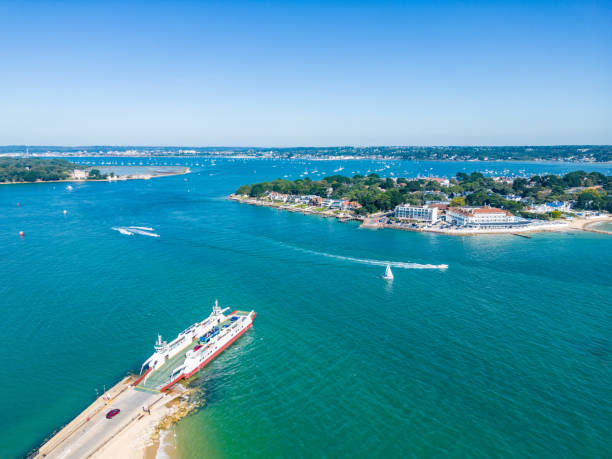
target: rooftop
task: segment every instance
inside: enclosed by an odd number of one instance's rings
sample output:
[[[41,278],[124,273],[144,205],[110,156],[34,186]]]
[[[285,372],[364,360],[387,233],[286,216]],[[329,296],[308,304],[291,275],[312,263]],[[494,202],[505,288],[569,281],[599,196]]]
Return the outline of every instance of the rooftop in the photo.
[[[449,209],[449,211],[457,212],[467,216],[479,215],[486,214],[502,214],[510,216],[513,214],[505,210],[496,208],[488,207],[468,207],[460,208],[454,207]]]

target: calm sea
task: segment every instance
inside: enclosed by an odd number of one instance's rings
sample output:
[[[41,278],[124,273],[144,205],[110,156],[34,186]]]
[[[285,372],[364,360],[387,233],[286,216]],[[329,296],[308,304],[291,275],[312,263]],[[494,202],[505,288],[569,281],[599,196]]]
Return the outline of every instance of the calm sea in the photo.
[[[304,172],[315,178],[343,167],[342,173],[452,176],[458,171],[487,171],[498,174],[561,173],[581,168],[612,175],[611,165],[530,163],[226,160],[158,158],[148,159],[83,160],[137,166],[190,165],[193,174],[138,181],[75,184],[69,191],[63,183],[0,186],[0,293],[2,354],[0,404],[0,457],[22,456],[87,406],[105,386],[111,386],[150,355],[157,332],[170,339],[187,326],[207,316],[215,298],[224,306],[258,311],[255,327],[193,380],[206,404],[176,425],[164,442],[175,444],[181,457],[375,457],[610,456],[611,450],[612,396],[612,237],[596,233],[536,234],[530,239],[511,236],[453,237],[388,230],[373,231],[323,218],[242,205],[224,199],[240,185],[280,177],[296,178]],[[153,227],[161,237],[124,236],[111,228],[130,225]],[[387,261],[396,262],[392,284],[380,279]],[[423,268],[447,263],[448,270]]]

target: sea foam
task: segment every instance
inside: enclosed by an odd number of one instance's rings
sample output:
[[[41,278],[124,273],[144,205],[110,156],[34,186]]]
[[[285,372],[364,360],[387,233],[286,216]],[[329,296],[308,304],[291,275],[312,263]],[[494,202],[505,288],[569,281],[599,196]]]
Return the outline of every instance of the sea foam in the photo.
[[[384,266],[389,265],[393,268],[408,269],[434,269],[443,270],[448,269],[448,264],[423,264],[411,262],[390,261],[371,259],[365,259],[353,257],[338,255],[306,249],[299,248],[288,245],[287,246],[303,252],[326,257],[349,262],[377,266]]]

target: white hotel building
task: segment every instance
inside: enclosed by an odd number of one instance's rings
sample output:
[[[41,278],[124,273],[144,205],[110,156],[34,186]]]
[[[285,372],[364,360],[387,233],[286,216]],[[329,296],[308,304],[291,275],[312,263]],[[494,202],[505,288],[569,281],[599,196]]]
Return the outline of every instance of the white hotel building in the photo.
[[[404,205],[400,205],[395,208],[394,215],[397,218],[401,220],[410,220],[421,221],[429,223],[436,223],[438,220],[438,207]]]
[[[460,227],[479,228],[484,229],[509,228],[523,226],[530,221],[516,217],[506,210],[488,207],[464,207],[462,208],[449,208],[446,213],[446,221]]]

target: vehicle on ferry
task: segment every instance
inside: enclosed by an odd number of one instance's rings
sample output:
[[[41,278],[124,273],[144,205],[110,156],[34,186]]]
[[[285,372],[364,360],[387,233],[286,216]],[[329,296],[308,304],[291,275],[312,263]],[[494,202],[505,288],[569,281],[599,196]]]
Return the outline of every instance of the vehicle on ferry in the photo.
[[[201,322],[195,323],[182,332],[170,343],[163,341],[160,334],[154,346],[155,352],[142,365],[139,378],[134,385],[141,390],[163,392],[182,379],[187,379],[209,363],[235,341],[251,327],[256,316],[256,311],[235,311],[226,315],[229,308],[221,309],[216,301],[210,316]]]

